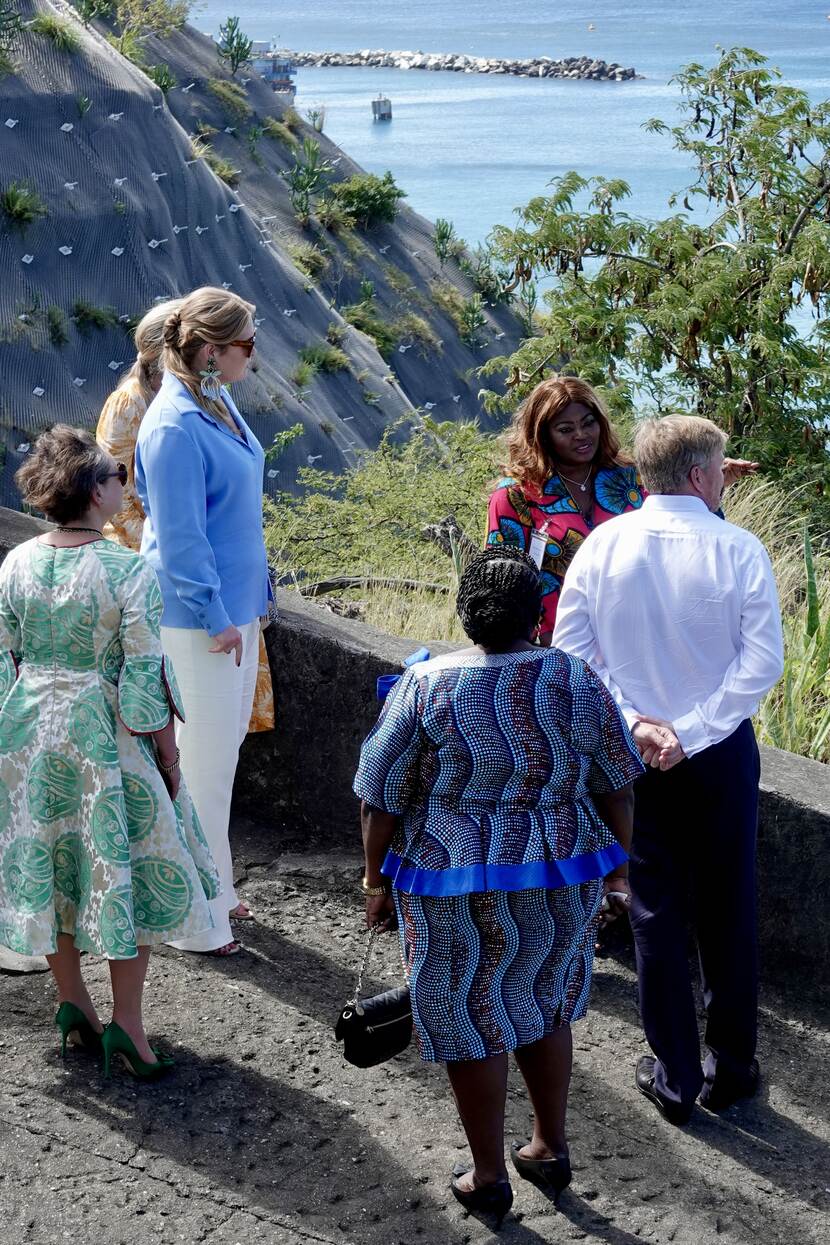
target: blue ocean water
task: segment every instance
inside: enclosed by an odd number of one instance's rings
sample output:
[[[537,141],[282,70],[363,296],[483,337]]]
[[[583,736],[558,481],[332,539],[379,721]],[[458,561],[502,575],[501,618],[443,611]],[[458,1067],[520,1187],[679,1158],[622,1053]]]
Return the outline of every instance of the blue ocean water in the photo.
[[[669,79],[688,61],[714,63],[717,45],[752,47],[767,56],[788,81],[820,99],[830,95],[830,0],[698,0],[695,4],[619,2],[555,3],[550,0],[425,0],[402,6],[398,0],[275,0],[273,6],[266,0],[209,0],[197,10],[196,25],[214,33],[230,11],[239,15],[246,34],[297,49],[353,50],[360,48],[408,49],[509,57],[591,55],[635,67],[643,79],[627,83],[561,82],[434,72],[345,69],[302,69],[297,75],[297,109],[326,105],[326,132],[365,168],[379,173],[390,168],[412,207],[429,218],[448,217],[468,243],[483,241],[494,224],[512,222],[515,207],[542,193],[550,179],[572,168],[587,175],[620,176],[632,186],[628,209],[634,216],[664,215],[669,194],[689,182],[689,166],[665,137],[644,134],[642,124],[653,115],[674,121],[679,95]],[[370,102],[380,91],[392,98],[394,118],[390,124],[372,123]]]

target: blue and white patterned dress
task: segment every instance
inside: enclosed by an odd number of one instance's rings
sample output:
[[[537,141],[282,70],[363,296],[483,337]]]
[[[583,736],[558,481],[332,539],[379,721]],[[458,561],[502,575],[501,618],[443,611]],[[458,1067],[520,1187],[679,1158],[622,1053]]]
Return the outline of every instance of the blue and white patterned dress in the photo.
[[[484,1058],[529,1044],[585,1014],[590,986],[595,928],[604,876],[625,859],[625,853],[596,810],[590,794],[621,789],[644,770],[625,723],[606,689],[585,663],[556,650],[544,648],[504,654],[452,653],[411,667],[388,698],[378,721],[364,743],[353,790],[368,804],[401,817],[382,871],[392,882],[420,1052],[425,1060],[453,1061]]]

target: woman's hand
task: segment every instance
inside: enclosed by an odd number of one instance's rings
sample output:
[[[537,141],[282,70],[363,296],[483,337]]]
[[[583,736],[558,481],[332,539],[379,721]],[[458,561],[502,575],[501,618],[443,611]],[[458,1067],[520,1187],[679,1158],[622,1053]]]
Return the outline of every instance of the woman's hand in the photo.
[[[238,668],[240,666],[243,653],[243,638],[238,628],[232,624],[212,638],[214,642],[208,651],[212,653],[229,653],[235,650],[236,656],[235,663]]]
[[[629,911],[631,896],[629,882],[627,876],[613,874],[603,878],[603,900],[600,911],[600,926],[604,927]]]
[[[365,904],[365,912],[366,926],[370,929],[376,926],[383,930],[390,930],[395,928],[396,922],[396,916],[394,904],[391,894],[387,895],[366,897]]]

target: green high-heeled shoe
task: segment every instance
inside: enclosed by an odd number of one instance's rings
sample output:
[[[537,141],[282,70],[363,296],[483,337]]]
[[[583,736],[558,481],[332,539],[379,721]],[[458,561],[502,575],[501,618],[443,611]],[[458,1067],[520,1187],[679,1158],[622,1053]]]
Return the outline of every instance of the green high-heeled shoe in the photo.
[[[175,1060],[170,1056],[162,1054],[155,1048],[151,1048],[156,1056],[156,1063],[148,1063],[140,1057],[134,1044],[128,1035],[114,1020],[106,1026],[102,1038],[102,1043],[104,1058],[104,1077],[109,1078],[113,1056],[119,1056],[127,1069],[136,1079],[147,1080],[155,1080],[169,1072],[175,1064]]]
[[[94,1029],[83,1011],[72,1003],[65,1001],[59,1007],[55,1017],[55,1024],[59,1027],[61,1034],[61,1056],[65,1058],[70,1035],[76,1035],[70,1044],[76,1048],[92,1054],[100,1054],[102,1049],[102,1035]]]

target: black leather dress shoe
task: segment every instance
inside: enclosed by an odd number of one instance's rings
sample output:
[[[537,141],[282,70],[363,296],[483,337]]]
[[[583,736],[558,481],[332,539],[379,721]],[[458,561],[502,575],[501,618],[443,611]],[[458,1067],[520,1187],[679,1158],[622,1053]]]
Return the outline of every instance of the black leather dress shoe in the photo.
[[[642,1056],[637,1063],[635,1073],[635,1084],[640,1093],[654,1104],[667,1121],[677,1126],[682,1126],[688,1123],[693,1111],[693,1106],[686,1108],[667,1099],[656,1090],[654,1069],[656,1061],[654,1057],[648,1056]]]
[[[714,1112],[723,1111],[741,1099],[754,1096],[759,1088],[760,1072],[757,1059],[753,1059],[744,1078],[740,1080],[722,1078],[720,1082],[716,1076],[714,1083],[705,1083],[698,1099],[703,1107]]]

